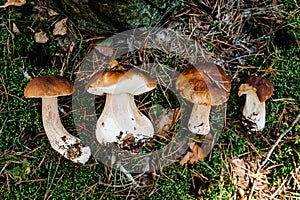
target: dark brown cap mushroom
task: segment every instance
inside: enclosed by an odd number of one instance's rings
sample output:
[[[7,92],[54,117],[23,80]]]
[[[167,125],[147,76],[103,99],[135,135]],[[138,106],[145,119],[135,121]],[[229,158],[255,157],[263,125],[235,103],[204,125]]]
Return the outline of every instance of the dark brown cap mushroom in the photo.
[[[252,76],[247,77],[240,86],[239,88],[238,95],[240,96],[244,94],[246,94],[246,101],[243,110],[243,114],[245,118],[246,121],[250,121],[251,126],[251,130],[255,131],[259,131],[263,129],[265,125],[265,101],[270,98],[273,92],[274,88],[270,81],[265,78],[266,77],[252,75]]]
[[[196,63],[193,67],[189,67],[181,73],[176,82],[176,87],[180,92],[181,96],[194,103],[194,106],[190,117],[189,124],[189,129],[194,133],[206,135],[210,130],[209,119],[209,115],[211,106],[216,105],[222,104],[228,100],[229,96],[229,92],[231,88],[231,83],[229,79],[226,75],[225,70],[216,64],[212,63],[204,62],[206,63]]]
[[[252,75],[253,76],[249,76],[244,80],[239,89],[238,95],[240,96],[247,93],[247,91],[251,90],[256,91],[257,96],[260,102],[264,102],[272,96],[274,88],[271,82],[264,77],[260,76],[256,76]]]

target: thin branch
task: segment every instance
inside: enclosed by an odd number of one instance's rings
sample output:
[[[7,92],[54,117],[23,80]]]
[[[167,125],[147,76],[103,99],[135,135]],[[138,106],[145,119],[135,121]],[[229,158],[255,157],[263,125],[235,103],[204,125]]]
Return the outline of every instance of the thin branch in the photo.
[[[122,165],[120,161],[118,161],[117,164],[117,166],[123,174],[126,174],[124,175],[128,178],[132,185],[137,186],[135,187],[139,187],[139,184],[138,184],[130,173],[130,172],[127,171]]]
[[[3,130],[8,118],[8,116],[7,116],[4,121],[2,126],[0,130],[0,136],[2,134]]]

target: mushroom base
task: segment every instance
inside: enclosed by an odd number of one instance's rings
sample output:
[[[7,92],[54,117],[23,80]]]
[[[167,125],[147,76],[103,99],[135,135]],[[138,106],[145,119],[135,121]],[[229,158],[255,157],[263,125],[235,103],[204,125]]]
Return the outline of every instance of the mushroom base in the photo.
[[[133,143],[142,142],[140,141],[145,140],[153,136],[154,132],[153,126],[150,120],[144,115],[139,111],[135,104],[134,100],[134,96],[126,93],[120,94],[107,94],[106,99],[105,107],[98,120],[96,127],[96,137],[99,143],[110,143],[114,142],[121,143],[128,138],[133,138]]]
[[[203,135],[207,135],[210,131],[210,127],[209,118],[211,107],[210,105],[200,104],[194,104],[189,120],[188,125],[189,130],[193,133]]]
[[[91,151],[89,147],[85,147],[82,143],[80,139],[68,133],[63,126],[60,119],[58,111],[58,105],[56,97],[52,97],[48,98],[42,98],[42,111],[43,123],[45,131],[50,143],[52,148],[66,158],[76,163],[80,163],[84,164],[89,158],[91,154]]]

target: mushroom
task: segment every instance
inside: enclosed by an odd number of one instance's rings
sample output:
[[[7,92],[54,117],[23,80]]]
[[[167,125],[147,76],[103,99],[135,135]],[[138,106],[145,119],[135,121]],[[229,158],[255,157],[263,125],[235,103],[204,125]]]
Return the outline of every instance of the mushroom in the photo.
[[[247,121],[251,122],[251,130],[254,131],[262,131],[265,125],[265,101],[270,98],[273,92],[274,88],[272,84],[265,78],[260,76],[255,76],[253,75],[246,78],[239,88],[238,95],[239,96],[246,94],[246,99],[245,104],[243,110],[243,115]]]
[[[147,76],[133,69],[128,71],[105,71],[98,75],[97,75],[90,80],[87,86],[87,92],[98,95],[102,95],[106,93],[106,100],[104,108],[97,122],[96,129],[96,137],[99,143],[103,144],[115,142],[120,143],[126,138],[130,137],[134,137],[135,143],[144,139],[152,137],[154,133],[154,129],[150,120],[143,114],[139,111],[134,101],[134,95],[138,95],[150,91],[156,87],[156,82]]]
[[[176,87],[179,91],[182,97],[194,103],[193,107],[188,123],[188,127],[191,132],[196,134],[205,135],[209,133],[210,129],[209,117],[211,108],[211,106],[220,105],[227,101],[229,96],[229,92],[231,88],[231,84],[229,79],[226,75],[226,73],[223,68],[213,63],[205,62],[201,62],[195,64],[195,65],[184,70],[179,76],[176,82]]]
[[[58,102],[57,97],[62,96],[69,95],[73,93],[73,85],[70,81],[63,77],[51,75],[46,75],[48,76],[37,77],[29,82],[24,91],[24,96],[28,98],[42,98],[42,117],[44,129],[46,134],[53,149],[59,153],[66,158],[76,163],[80,163],[84,164],[89,158],[91,154],[91,151],[89,147],[84,146],[81,140],[67,132],[67,131],[63,126],[60,119],[58,111]]]

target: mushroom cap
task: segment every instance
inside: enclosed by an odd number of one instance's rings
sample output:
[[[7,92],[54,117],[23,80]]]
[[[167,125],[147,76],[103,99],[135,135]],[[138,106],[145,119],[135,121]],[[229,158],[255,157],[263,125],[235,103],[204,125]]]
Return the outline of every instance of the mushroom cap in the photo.
[[[48,97],[52,97],[63,96],[72,94],[74,90],[73,83],[64,77],[60,76],[51,75],[47,75],[45,76],[37,77],[30,81],[27,85],[24,91],[24,96],[28,98],[29,97],[37,98]]]
[[[86,87],[87,91],[92,94],[101,95],[105,93],[113,94],[128,93],[135,95],[138,95],[144,93],[153,89],[156,87],[156,82],[149,77],[133,69],[127,71],[105,71],[93,77],[89,82]]]
[[[238,96],[240,96],[244,94],[246,94],[251,91],[256,92],[258,98],[260,102],[264,102],[268,99],[270,98],[273,93],[274,88],[271,82],[264,77],[260,76],[251,75],[245,79],[243,84],[240,85],[238,93]]]
[[[227,76],[225,70],[219,66],[213,63],[205,62],[197,63],[192,67],[187,68],[181,73],[176,82],[176,87],[180,92],[181,96],[194,103],[198,104],[219,105],[227,101],[229,97],[229,92],[231,88],[231,82]]]

